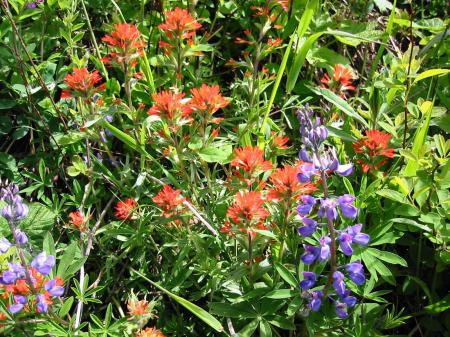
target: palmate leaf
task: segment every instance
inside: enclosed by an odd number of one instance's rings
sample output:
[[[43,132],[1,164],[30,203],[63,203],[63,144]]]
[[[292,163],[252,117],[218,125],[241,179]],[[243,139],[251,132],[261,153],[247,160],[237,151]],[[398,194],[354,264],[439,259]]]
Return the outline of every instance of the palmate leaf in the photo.
[[[163,292],[188,310],[215,330],[219,332],[223,332],[224,328],[219,321],[206,311],[193,303],[179,296],[174,294],[157,283],[152,281],[144,275],[132,268],[130,268],[131,271],[139,276]]]

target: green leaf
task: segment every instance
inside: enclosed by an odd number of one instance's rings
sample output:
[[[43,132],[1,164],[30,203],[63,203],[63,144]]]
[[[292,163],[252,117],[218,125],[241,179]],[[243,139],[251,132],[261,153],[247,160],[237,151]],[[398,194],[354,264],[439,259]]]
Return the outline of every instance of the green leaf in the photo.
[[[369,127],[366,121],[343,99],[328,89],[324,88],[312,87],[308,86],[311,91],[312,91],[337,107],[338,109],[367,127]]]
[[[425,121],[424,121],[422,126],[417,128],[414,138],[413,144],[411,152],[420,160],[421,158],[420,152],[425,142],[426,136],[427,136],[431,118],[433,105],[433,102],[429,101],[426,101],[421,104],[419,108],[425,117]],[[418,168],[419,168],[419,161],[408,160],[405,168],[404,169],[404,176],[415,176]]]
[[[389,199],[395,201],[402,203],[406,203],[405,200],[405,196],[402,194],[396,191],[389,189],[383,189],[376,191],[376,193],[381,196]]]
[[[266,320],[261,320],[260,323],[260,337],[270,337],[272,336],[272,332],[271,328],[269,324]]]
[[[254,318],[258,317],[258,313],[254,310],[249,302],[242,302],[230,304],[230,303],[217,302],[213,302],[208,305],[212,313],[213,313],[219,316],[234,318]]]
[[[293,287],[298,289],[298,282],[293,274],[283,265],[277,262],[276,264],[275,262],[275,268],[282,278],[289,284]]]
[[[63,278],[64,279],[66,279],[67,275],[67,271],[70,266],[73,262],[78,251],[78,255],[79,253],[79,248],[76,242],[74,241],[69,245],[68,245],[64,251],[64,253],[58,265],[57,271],[57,275]]]
[[[418,74],[414,80],[413,84],[417,83],[417,82],[432,76],[438,76],[444,74],[450,73],[450,69],[430,69]]]
[[[444,297],[445,298],[437,302],[427,306],[424,309],[424,311],[430,314],[438,314],[447,310],[450,309],[450,294],[448,294],[448,295]]]
[[[266,294],[264,297],[274,299],[284,299],[293,297],[299,293],[297,290],[287,289],[276,289],[278,290],[274,290]]]
[[[200,150],[198,153],[201,159],[209,163],[216,163],[225,164],[229,162],[233,151],[231,144],[214,144],[214,143],[209,146]]]
[[[373,256],[378,259],[386,262],[392,264],[398,264],[407,267],[407,263],[406,260],[396,254],[386,251],[381,251],[377,249],[373,248],[367,248],[366,251]]]
[[[130,267],[130,271],[131,271],[138,275],[151,284],[163,292],[177,302],[188,310],[215,330],[219,332],[225,331],[220,322],[210,314],[203,309],[198,306],[179,296],[174,294],[167,290],[159,284],[152,281],[142,274]]]
[[[74,301],[74,297],[72,296],[68,298],[64,301],[64,302],[59,311],[58,315],[62,318],[68,314],[72,306]]]

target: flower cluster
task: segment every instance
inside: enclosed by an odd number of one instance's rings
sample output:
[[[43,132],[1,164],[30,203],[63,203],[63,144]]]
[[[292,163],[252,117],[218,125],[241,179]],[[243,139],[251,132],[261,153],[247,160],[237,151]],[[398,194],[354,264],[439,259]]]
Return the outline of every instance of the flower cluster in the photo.
[[[204,131],[205,126],[209,123],[218,124],[222,121],[222,118],[212,118],[212,115],[220,109],[224,108],[229,104],[229,100],[225,99],[220,92],[220,89],[218,85],[209,86],[204,84],[199,88],[195,88],[191,89],[192,98],[185,98],[185,93],[176,93],[169,90],[164,90],[158,93],[153,94],[152,97],[154,104],[148,111],[149,116],[157,116],[168,123],[170,129],[175,132],[184,124],[191,124],[195,115],[197,121],[203,126],[200,131]]]
[[[161,208],[163,217],[170,219],[175,218],[175,223],[179,224],[179,218],[187,211],[184,206],[185,198],[181,196],[181,190],[174,190],[170,185],[164,185],[157,195],[152,199],[154,203],[158,205]]]
[[[265,200],[260,192],[250,191],[239,191],[234,197],[233,201],[227,211],[227,217],[232,221],[225,223],[221,230],[222,233],[233,233],[233,226],[237,226],[239,231],[248,234],[252,237],[256,236],[255,229],[263,230],[267,228],[264,223],[265,219],[269,216],[269,212],[264,207]]]
[[[196,19],[192,17],[188,10],[177,7],[174,10],[165,12],[166,21],[158,26],[164,33],[166,38],[165,40],[161,39],[158,46],[163,50],[166,55],[171,56],[175,52],[178,56],[182,56],[186,52],[189,47],[193,45],[196,30],[200,29],[202,26]],[[180,71],[181,64],[177,63],[177,71]],[[176,74],[180,77],[181,73]]]
[[[351,69],[344,66],[340,64],[335,64],[333,71],[333,76],[331,77],[326,73],[319,81],[327,88],[338,93],[341,97],[345,98],[346,92],[355,90],[355,88],[352,84],[353,76]]]
[[[138,206],[138,204],[136,200],[132,198],[126,198],[126,199],[122,201],[122,200],[117,203],[115,207],[115,210],[114,215],[118,218],[122,220],[126,220],[133,219],[133,214],[135,210]]]
[[[94,94],[105,89],[105,83],[99,86],[95,86],[102,80],[102,78],[97,70],[90,72],[85,68],[74,68],[72,74],[67,74],[64,79],[65,82],[69,89],[67,90],[63,90],[61,95],[61,99],[64,99],[74,97],[79,97],[87,101],[92,99]]]
[[[3,270],[0,276],[0,287],[1,297],[7,302],[6,306],[11,314],[17,314],[23,310],[29,312],[46,313],[53,302],[53,298],[58,298],[63,295],[64,291],[62,278],[57,277],[53,279],[48,277],[55,264],[55,257],[42,252],[35,257],[29,265],[25,259],[25,255],[22,247],[28,243],[28,238],[26,234],[15,226],[28,215],[28,208],[18,194],[19,191],[16,185],[10,185],[6,188],[2,188],[0,192],[0,198],[8,204],[2,209],[1,214],[8,222],[13,235],[13,244],[6,237],[0,238],[0,252],[4,254],[8,253],[13,247],[15,248],[11,255],[17,254],[19,262],[9,262],[7,270]]]
[[[304,145],[299,154],[300,158],[304,163],[300,165],[299,182],[308,182],[318,176],[323,186],[323,196],[302,195],[300,199],[301,203],[297,208],[297,212],[303,224],[298,230],[299,236],[316,238],[318,245],[303,244],[304,252],[301,259],[304,264],[309,266],[315,263],[329,263],[330,267],[327,284],[321,287],[317,284],[320,278],[312,271],[303,271],[303,279],[300,284],[305,296],[309,301],[308,308],[313,311],[318,311],[325,297],[334,302],[337,316],[345,319],[348,315],[347,310],[355,306],[357,301],[347,288],[345,281],[346,276],[357,285],[362,285],[365,281],[364,268],[359,260],[344,264],[341,268],[337,264],[337,244],[345,256],[353,256],[353,245],[367,245],[370,239],[368,235],[361,232],[362,224],[358,224],[344,228],[340,230],[336,229],[338,222],[351,221],[356,219],[359,210],[354,206],[355,196],[347,194],[336,197],[330,196],[326,177],[333,172],[344,177],[352,173],[353,168],[352,164],[341,165],[338,160],[334,148],[325,150],[323,144],[328,136],[328,131],[317,116],[313,121],[313,111],[307,107],[298,111],[298,115],[300,122],[300,131]],[[331,285],[334,289],[334,294],[329,294]],[[321,223],[325,224],[322,229]]]
[[[356,153],[362,155],[356,162],[361,165],[363,172],[376,171],[380,170],[383,165],[387,163],[387,158],[394,158],[394,150],[388,146],[391,138],[391,134],[376,130],[366,130],[366,136],[354,143],[353,147]]]
[[[122,24],[114,24],[114,31],[109,35],[103,36],[102,41],[106,43],[111,50],[111,52],[101,60],[108,64],[118,64],[124,72],[127,72],[136,66],[137,62],[137,59],[143,55],[146,44],[142,39],[139,30],[135,25],[124,23]]]
[[[165,337],[165,335],[159,330],[154,327],[148,327],[145,329],[141,330],[137,333],[136,337]]]

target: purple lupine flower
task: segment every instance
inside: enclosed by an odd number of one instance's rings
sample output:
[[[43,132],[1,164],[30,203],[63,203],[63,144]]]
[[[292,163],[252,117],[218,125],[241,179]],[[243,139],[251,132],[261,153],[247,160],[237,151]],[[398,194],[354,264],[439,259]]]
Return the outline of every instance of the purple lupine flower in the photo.
[[[312,162],[312,159],[311,158],[305,149],[301,149],[299,152],[298,156],[301,161],[306,162]]]
[[[315,284],[317,280],[317,277],[315,273],[313,272],[303,272],[304,281],[303,279],[299,284],[302,289],[305,290],[311,289]]]
[[[335,304],[335,306],[336,314],[339,318],[344,319],[348,317],[347,308],[347,304],[340,302],[336,301]]]
[[[51,255],[47,256],[46,252],[42,252],[36,256],[31,263],[32,267],[37,269],[40,273],[44,275],[48,275],[55,264],[55,257]]]
[[[40,313],[46,313],[48,310],[48,304],[46,300],[44,295],[42,294],[38,294],[36,297],[38,301],[37,306],[37,311]]]
[[[349,176],[353,171],[353,165],[352,163],[348,163],[348,164],[341,165],[339,164],[337,168],[333,171],[336,173],[341,176]]]
[[[28,214],[29,210],[28,207],[22,200],[19,196],[16,196],[16,199],[18,199],[15,204],[15,216],[16,220],[21,220],[25,218]]]
[[[9,241],[9,240],[4,237],[0,239],[0,252],[4,254],[8,252],[12,245]]]
[[[113,116],[108,114],[109,115],[106,115],[103,117],[105,121],[108,121],[106,122],[111,123],[113,120]]]
[[[1,278],[1,283],[6,284],[13,284],[18,278],[22,278],[25,274],[25,270],[20,264],[16,264],[8,263],[9,269],[4,271]]]
[[[343,297],[344,296],[346,292],[346,288],[344,280],[344,274],[338,271],[335,271],[333,274],[333,279],[334,279],[333,283],[333,287],[335,288],[337,294],[341,297]]]
[[[7,204],[2,210],[1,213],[2,217],[3,217],[9,222],[13,220],[14,218],[14,210],[12,206],[12,205]]]
[[[304,195],[300,197],[300,198],[302,202],[297,208],[297,211],[299,215],[305,216],[311,212],[311,210],[315,204],[316,203],[316,199],[313,197],[309,195]]]
[[[362,233],[361,234],[362,224],[356,224],[347,228],[347,232],[352,236],[352,242],[353,242],[360,245],[367,245],[370,240],[370,236],[368,234]]]
[[[304,244],[305,253],[301,256],[301,260],[302,260],[304,264],[309,265],[313,263],[317,258],[320,252],[320,248],[318,247],[313,246]]]
[[[297,174],[297,178],[300,182],[305,183],[310,181],[313,176],[318,174],[318,172],[314,164],[312,163],[307,162],[298,166],[299,170],[301,171]]]
[[[320,247],[319,259],[322,263],[323,262],[329,259],[330,255],[330,248],[329,244],[331,243],[331,238],[327,236],[324,236],[319,239]]]
[[[350,263],[346,265],[346,269],[349,274],[349,277],[355,284],[360,285],[364,284],[365,280],[364,269],[364,267],[359,260]]]
[[[314,220],[306,217],[303,217],[302,220],[305,225],[306,226],[299,227],[298,230],[297,230],[300,235],[307,237],[311,236],[315,231],[317,226],[317,221]]]
[[[322,303],[323,294],[322,291],[318,290],[317,291],[313,291],[311,294],[311,300],[309,304],[310,309],[315,312],[316,312],[319,310]]]
[[[320,205],[319,209],[317,213],[318,216],[323,218],[326,217],[331,221],[332,221],[336,220],[338,215],[336,207],[337,205],[336,201],[332,199],[326,198],[328,199],[321,199],[320,201]]]
[[[356,305],[357,301],[356,297],[349,295],[352,293],[347,289],[344,295],[344,297],[341,297],[341,301],[347,305],[350,308],[354,307]]]
[[[58,286],[56,283],[56,280],[52,279],[45,283],[44,288],[47,291],[54,297],[59,297],[64,293],[64,289],[62,286]]]
[[[24,232],[18,229],[15,229],[15,235],[18,244],[23,245],[27,243],[28,242],[28,238]]]
[[[25,304],[23,305],[27,304],[28,300],[26,296],[20,295],[14,295],[14,299],[15,303],[16,303]]]
[[[353,254],[352,241],[353,237],[349,234],[347,232],[343,232],[339,235],[338,240],[340,241],[339,245],[345,255],[350,256]]]
[[[24,307],[24,304],[18,303],[14,304],[13,304],[8,307],[8,309],[11,313],[12,314],[16,314],[20,312]]]
[[[353,202],[355,199],[354,195],[349,194],[345,194],[339,197],[338,198],[338,203],[342,212],[342,214],[345,218],[354,219],[356,218],[357,214],[357,209],[354,205],[353,207]]]

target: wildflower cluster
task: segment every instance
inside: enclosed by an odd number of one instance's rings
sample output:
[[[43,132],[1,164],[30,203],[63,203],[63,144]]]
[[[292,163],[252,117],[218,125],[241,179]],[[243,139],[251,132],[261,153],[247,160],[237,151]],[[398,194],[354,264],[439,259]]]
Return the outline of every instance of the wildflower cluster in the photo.
[[[53,304],[53,300],[62,296],[64,292],[63,281],[60,277],[52,278],[49,277],[51,271],[55,264],[55,257],[42,252],[35,257],[29,265],[26,258],[26,252],[24,248],[28,242],[28,237],[24,232],[17,228],[18,223],[28,215],[28,207],[19,195],[19,191],[16,185],[11,184],[7,187],[0,190],[0,199],[8,204],[2,208],[1,214],[8,222],[13,238],[13,243],[4,237],[0,239],[0,253],[13,256],[13,259],[20,262],[9,262],[7,270],[3,270],[0,276],[0,295],[3,299],[10,314],[17,314],[22,311],[30,312],[45,313],[49,311],[49,306]],[[2,319],[6,318],[5,313],[0,313]]]
[[[390,134],[376,130],[368,130],[365,137],[364,137],[352,145],[356,153],[360,155],[360,158],[356,162],[361,165],[363,172],[376,171],[380,170],[383,165],[387,163],[388,158],[394,158],[394,150],[388,146],[391,136]]]
[[[95,86],[102,80],[102,78],[97,70],[90,72],[85,68],[74,68],[72,74],[67,74],[64,79],[66,86],[67,84],[68,89],[62,91],[61,98],[64,99],[73,97],[77,97],[81,98],[86,101],[91,101],[95,93],[105,90],[105,83],[99,86]]]
[[[162,216],[168,219],[174,219],[175,224],[180,224],[180,217],[185,214],[187,210],[184,206],[185,198],[181,196],[181,190],[174,190],[170,185],[164,185],[157,195],[152,199],[155,204],[159,206],[162,211]]]
[[[352,296],[345,283],[346,276],[357,285],[362,285],[365,281],[364,268],[360,261],[353,261],[338,267],[337,252],[337,243],[345,256],[352,256],[354,245],[367,245],[369,241],[369,236],[361,232],[362,224],[343,227],[344,222],[355,220],[359,210],[354,206],[355,196],[347,194],[336,197],[331,197],[327,183],[327,178],[332,172],[342,176],[349,176],[353,170],[353,164],[340,164],[334,148],[325,149],[323,144],[328,136],[328,131],[317,116],[313,121],[313,111],[307,107],[298,111],[298,117],[301,125],[300,131],[304,146],[300,151],[299,156],[304,163],[300,165],[300,171],[297,178],[302,182],[308,182],[317,178],[322,182],[323,196],[317,197],[310,195],[304,195],[300,197],[301,203],[296,209],[304,225],[297,229],[300,236],[313,238],[317,241],[317,245],[304,244],[304,252],[301,259],[304,264],[309,266],[315,263],[330,263],[328,280],[324,286],[319,285],[319,278],[314,271],[303,272],[303,279],[300,284],[305,296],[309,301],[308,308],[313,311],[318,311],[325,298],[329,298],[335,305],[337,317],[344,318],[348,316],[347,309],[356,306],[356,298]],[[334,295],[329,291],[332,285],[334,289]],[[321,266],[316,269],[323,270]],[[342,229],[337,229],[338,225]]]
[[[110,35],[105,35],[101,40],[106,43],[111,51],[107,56],[101,60],[107,64],[118,65],[126,75],[130,75],[129,73],[137,64],[137,60],[143,55],[145,46],[146,46],[137,27],[131,24],[124,23],[122,24],[115,24],[114,29]]]
[[[348,68],[340,64],[335,64],[333,71],[333,76],[331,77],[326,73],[320,80],[323,86],[335,92],[341,96],[341,97],[345,98],[347,91],[354,91],[355,87],[351,84],[354,76],[350,68]]]

